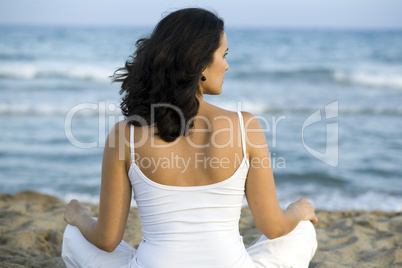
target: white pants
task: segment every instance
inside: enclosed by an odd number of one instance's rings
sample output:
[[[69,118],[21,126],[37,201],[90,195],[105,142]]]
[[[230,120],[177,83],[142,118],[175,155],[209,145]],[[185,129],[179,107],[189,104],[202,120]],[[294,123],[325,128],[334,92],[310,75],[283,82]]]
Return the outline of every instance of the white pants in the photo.
[[[315,230],[313,225],[308,221],[302,221],[293,231],[286,235],[269,241],[264,235],[255,243],[246,249],[254,262],[254,268],[281,267],[307,267],[317,248],[317,243]],[[99,249],[87,241],[82,235],[78,228],[68,224],[64,233],[62,251],[62,257],[67,267],[129,267],[136,268],[135,259],[136,250],[123,241],[118,246],[113,252],[106,252]],[[156,268],[154,267],[142,267],[145,268]]]
[[[270,240],[263,235],[256,243],[255,243],[246,249],[253,260],[255,268],[278,267],[293,267],[295,268],[308,267],[309,263],[313,257],[317,248],[316,232],[313,224],[309,221],[301,221],[292,232],[284,236]]]
[[[77,227],[69,225],[68,224],[63,235],[62,256],[67,268],[74,267],[114,267],[118,268],[123,267],[131,267],[130,263],[135,256],[136,250],[123,241],[118,246],[113,252],[108,252],[101,250],[86,240]]]

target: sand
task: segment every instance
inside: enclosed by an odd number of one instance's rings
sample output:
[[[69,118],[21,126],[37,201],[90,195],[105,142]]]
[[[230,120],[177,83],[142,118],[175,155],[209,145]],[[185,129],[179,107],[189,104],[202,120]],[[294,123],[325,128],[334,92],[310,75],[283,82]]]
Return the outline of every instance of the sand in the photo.
[[[316,225],[319,247],[309,267],[402,267],[402,212],[388,212],[342,211],[338,212],[322,211],[316,211],[320,222]],[[13,196],[6,194],[0,194],[0,267],[65,267],[60,255],[64,228],[66,224],[63,220],[64,202],[55,197],[45,195],[30,191],[26,191]],[[134,247],[138,246],[141,240],[141,228],[136,208],[132,208],[125,233],[124,240]],[[240,230],[246,244],[252,243],[260,234],[255,226],[249,209],[243,209],[240,224]],[[93,216],[97,216],[97,206],[91,205]]]

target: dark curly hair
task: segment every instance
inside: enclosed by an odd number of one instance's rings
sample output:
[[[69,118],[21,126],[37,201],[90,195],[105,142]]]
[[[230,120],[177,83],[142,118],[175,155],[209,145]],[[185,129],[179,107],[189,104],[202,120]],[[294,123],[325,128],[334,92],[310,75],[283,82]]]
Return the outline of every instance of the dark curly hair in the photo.
[[[137,48],[133,55],[126,61],[125,67],[117,69],[112,78],[114,82],[123,82],[119,93],[123,95],[121,107],[124,116],[128,118],[129,123],[138,126],[143,125],[138,118],[144,119],[147,125],[156,124],[157,134],[163,141],[170,142],[187,134],[189,129],[193,127],[193,119],[197,114],[199,106],[198,98],[201,94],[199,87],[201,72],[212,63],[214,52],[220,47],[220,41],[224,28],[224,21],[213,13],[207,10],[199,8],[187,8],[171,12],[159,22],[149,37],[139,39],[136,43]]]

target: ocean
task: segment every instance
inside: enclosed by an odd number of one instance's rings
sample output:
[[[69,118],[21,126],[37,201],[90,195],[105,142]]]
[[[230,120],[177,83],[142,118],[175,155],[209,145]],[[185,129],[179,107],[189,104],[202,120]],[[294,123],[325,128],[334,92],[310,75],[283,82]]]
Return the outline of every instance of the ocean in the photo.
[[[279,202],[284,207],[302,197],[307,197],[317,209],[336,210],[358,209],[367,210],[402,211],[402,30],[343,30],[237,29],[227,28],[229,50],[228,61],[230,68],[226,76],[221,96],[205,96],[207,101],[227,109],[249,111],[259,118],[265,130],[269,146]],[[94,203],[98,202],[99,198],[102,152],[107,133],[114,123],[123,118],[119,109],[119,85],[111,83],[109,76],[120,67],[134,50],[135,41],[151,32],[151,28],[107,28],[0,26],[0,192],[12,194],[28,189],[57,196],[66,201],[73,198]]]

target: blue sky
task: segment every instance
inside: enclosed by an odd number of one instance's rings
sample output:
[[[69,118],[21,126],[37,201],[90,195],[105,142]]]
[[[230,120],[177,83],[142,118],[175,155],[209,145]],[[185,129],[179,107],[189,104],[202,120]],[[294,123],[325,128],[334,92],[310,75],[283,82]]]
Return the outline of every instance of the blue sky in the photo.
[[[189,0],[150,0],[146,1],[120,0],[109,1],[101,0],[0,0],[0,25],[8,24],[71,25],[82,25],[86,26],[101,25],[113,26],[117,25],[132,26],[154,26],[160,19],[164,12],[190,6],[195,6],[211,8],[217,11],[220,16],[224,18],[227,27],[261,27],[284,28],[395,28],[402,29],[402,0],[279,0],[275,1],[265,0],[234,0],[230,1],[216,0],[195,1]]]

